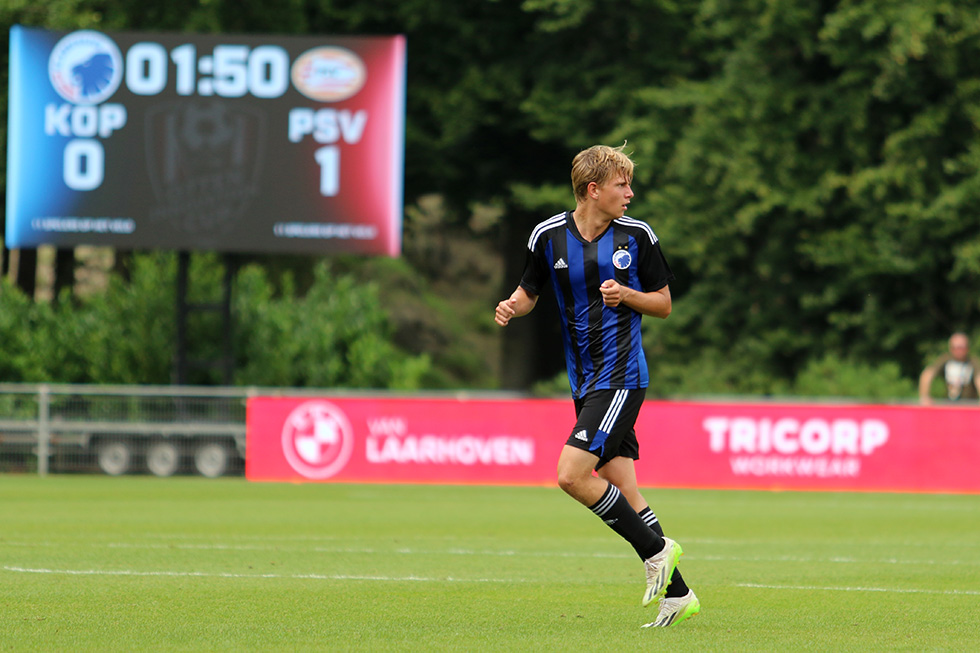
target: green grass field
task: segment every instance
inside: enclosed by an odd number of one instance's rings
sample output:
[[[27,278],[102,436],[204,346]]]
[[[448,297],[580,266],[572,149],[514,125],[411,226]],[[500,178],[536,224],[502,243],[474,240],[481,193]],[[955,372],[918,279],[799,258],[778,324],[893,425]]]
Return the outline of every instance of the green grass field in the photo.
[[[0,651],[294,651],[481,650],[862,651],[980,651],[980,496],[655,490],[644,492],[668,530],[686,549],[680,568],[702,601],[702,614],[670,629],[640,629],[656,612],[639,606],[644,587],[642,566],[624,541],[557,489],[440,486],[252,484],[240,479],[0,476]]]

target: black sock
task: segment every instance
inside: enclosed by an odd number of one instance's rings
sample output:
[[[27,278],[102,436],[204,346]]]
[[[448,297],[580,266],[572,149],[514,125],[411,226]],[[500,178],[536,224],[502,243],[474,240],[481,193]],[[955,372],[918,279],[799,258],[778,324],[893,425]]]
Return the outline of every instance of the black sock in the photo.
[[[662,550],[664,546],[663,537],[648,527],[614,485],[609,484],[606,491],[598,502],[589,508],[617,533],[631,544],[642,560],[646,560]]]
[[[676,566],[667,589],[666,596],[671,598],[685,596],[689,590],[682,577],[678,567]],[[663,538],[663,530],[656,516],[648,506],[639,513],[640,518],[655,532]]]

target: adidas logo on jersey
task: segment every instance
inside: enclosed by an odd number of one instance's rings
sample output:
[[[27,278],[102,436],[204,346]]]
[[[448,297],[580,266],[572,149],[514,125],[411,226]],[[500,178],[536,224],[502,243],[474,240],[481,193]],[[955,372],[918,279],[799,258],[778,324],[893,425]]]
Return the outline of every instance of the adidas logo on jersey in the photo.
[[[581,430],[574,435],[575,439],[582,441],[588,441],[588,438],[587,433],[585,430]]]
[[[564,258],[559,258],[559,260],[555,263],[553,267],[557,270],[562,269],[568,269],[568,265],[566,263],[563,259]]]

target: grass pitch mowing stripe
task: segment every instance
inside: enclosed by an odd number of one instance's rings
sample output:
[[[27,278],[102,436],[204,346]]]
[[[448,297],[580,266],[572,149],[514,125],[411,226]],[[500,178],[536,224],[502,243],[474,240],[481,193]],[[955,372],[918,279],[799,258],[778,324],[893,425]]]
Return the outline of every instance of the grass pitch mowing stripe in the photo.
[[[685,546],[680,569],[701,598],[703,613],[671,629],[639,629],[655,617],[655,608],[641,609],[642,568],[631,549],[590,513],[556,489],[434,486],[252,484],[236,479],[0,476],[0,649],[18,651],[239,650],[541,650],[666,648],[683,651],[832,650],[928,650],[971,651],[980,649],[976,599],[980,586],[980,497],[944,495],[734,492],[649,490],[644,493],[670,534]]]

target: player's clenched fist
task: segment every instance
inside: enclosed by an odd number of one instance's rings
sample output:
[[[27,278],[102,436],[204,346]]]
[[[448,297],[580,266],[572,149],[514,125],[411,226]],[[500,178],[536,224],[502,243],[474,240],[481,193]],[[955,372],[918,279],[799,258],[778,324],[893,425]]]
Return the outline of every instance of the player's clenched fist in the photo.
[[[507,326],[510,320],[515,317],[519,317],[525,315],[532,310],[537,300],[537,295],[533,295],[529,293],[522,287],[518,287],[509,298],[498,303],[495,310],[495,322],[501,326]]]
[[[610,279],[603,282],[599,288],[603,301],[604,305],[611,307],[617,307],[623,300],[624,291],[623,287],[614,280]]]
[[[495,322],[501,326],[507,326],[511,318],[516,315],[516,309],[517,299],[513,297],[498,303],[495,312]]]

